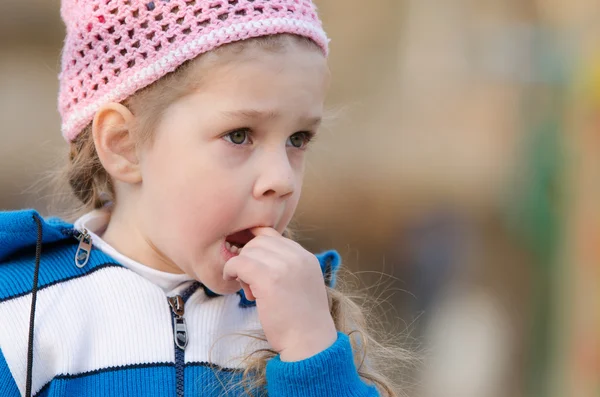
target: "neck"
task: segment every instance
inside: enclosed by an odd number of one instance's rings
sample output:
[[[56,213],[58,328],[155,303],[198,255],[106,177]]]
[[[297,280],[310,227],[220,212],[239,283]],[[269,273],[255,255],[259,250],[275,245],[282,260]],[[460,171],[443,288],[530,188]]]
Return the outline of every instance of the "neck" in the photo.
[[[182,270],[157,248],[138,226],[142,223],[136,221],[138,214],[134,207],[127,208],[122,202],[120,206],[116,204],[112,207],[110,219],[106,229],[100,237],[122,254],[141,264],[160,271],[177,274],[183,274]]]

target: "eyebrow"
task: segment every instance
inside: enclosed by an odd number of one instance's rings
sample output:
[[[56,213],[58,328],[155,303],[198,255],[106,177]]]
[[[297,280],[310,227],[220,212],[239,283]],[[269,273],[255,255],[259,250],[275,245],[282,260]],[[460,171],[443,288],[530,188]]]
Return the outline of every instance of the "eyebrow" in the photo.
[[[243,109],[241,110],[229,111],[225,111],[221,112],[223,116],[229,118],[233,118],[251,120],[272,120],[276,119],[281,118],[281,113],[277,112],[271,111],[264,112],[259,110],[253,109]],[[320,125],[322,121],[322,117],[319,116],[315,117],[302,117],[301,121],[307,125],[312,127]]]

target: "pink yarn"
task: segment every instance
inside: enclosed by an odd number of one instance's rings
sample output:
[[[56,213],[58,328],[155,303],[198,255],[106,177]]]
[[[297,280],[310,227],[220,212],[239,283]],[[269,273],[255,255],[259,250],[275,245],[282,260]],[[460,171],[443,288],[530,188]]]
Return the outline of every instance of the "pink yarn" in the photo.
[[[59,109],[62,119],[62,135],[69,142],[75,139],[82,129],[91,122],[96,111],[104,104],[112,101],[119,102],[175,69],[184,62],[224,44],[255,37],[283,33],[289,33],[308,37],[320,46],[324,54],[328,54],[328,40],[311,0],[85,0],[62,0],[61,13],[67,31],[62,58],[62,70],[60,74]]]

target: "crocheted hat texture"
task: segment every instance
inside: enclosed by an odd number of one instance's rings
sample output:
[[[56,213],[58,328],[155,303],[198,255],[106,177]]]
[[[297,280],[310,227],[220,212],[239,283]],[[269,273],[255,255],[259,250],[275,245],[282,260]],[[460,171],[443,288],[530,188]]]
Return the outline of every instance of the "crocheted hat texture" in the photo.
[[[93,119],[95,112],[105,103],[122,101],[142,88],[147,86],[187,61],[224,44],[260,36],[284,33],[296,34],[312,39],[322,50],[324,54],[328,54],[328,38],[323,30],[314,5],[311,0],[80,0],[62,0],[61,14],[66,27],[66,37],[63,50],[58,105],[62,120],[62,135],[68,141],[72,141]]]

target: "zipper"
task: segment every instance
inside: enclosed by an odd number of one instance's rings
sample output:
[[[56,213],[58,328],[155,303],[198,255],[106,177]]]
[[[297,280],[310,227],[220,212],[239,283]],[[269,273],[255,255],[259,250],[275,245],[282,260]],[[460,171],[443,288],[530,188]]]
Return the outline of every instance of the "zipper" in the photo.
[[[78,268],[82,268],[86,266],[89,260],[92,248],[92,241],[91,236],[85,228],[82,228],[81,231],[73,228],[74,229],[66,229],[62,230],[63,234],[70,236],[78,240],[79,244],[75,256],[75,264]]]
[[[177,397],[184,397],[184,380],[185,358],[185,349],[188,343],[188,339],[187,326],[185,316],[185,304],[191,296],[201,285],[199,282],[195,282],[180,294],[167,298],[171,310],[171,314],[173,325],[173,335],[175,354],[176,382],[176,387]]]
[[[185,303],[202,284],[198,282],[194,282],[185,290],[179,295],[167,297],[168,303],[171,310],[171,316],[173,323],[173,336],[175,352],[176,382],[176,387],[177,397],[184,397],[184,380],[185,358],[185,349],[188,343],[188,339],[187,326],[185,316]],[[79,243],[75,256],[75,263],[77,267],[82,268],[88,263],[92,247],[92,239],[86,228],[80,230],[74,229],[66,229],[62,232],[77,239]]]
[[[175,346],[181,350],[185,350],[188,341],[187,336],[187,328],[185,318],[183,317],[185,313],[184,304],[183,298],[179,295],[171,297],[168,298],[170,307],[171,307],[173,323],[174,339]]]

